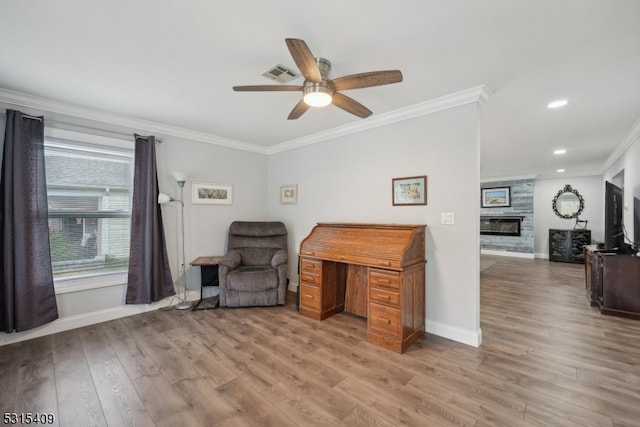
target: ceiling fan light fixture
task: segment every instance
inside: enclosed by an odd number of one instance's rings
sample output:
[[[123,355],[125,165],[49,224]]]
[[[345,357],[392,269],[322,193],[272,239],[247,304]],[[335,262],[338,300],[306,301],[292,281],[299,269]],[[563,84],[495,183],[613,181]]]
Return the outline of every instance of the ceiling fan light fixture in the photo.
[[[323,84],[314,84],[306,84],[303,91],[303,99],[306,104],[312,107],[323,107],[331,104],[334,91],[330,88]]]

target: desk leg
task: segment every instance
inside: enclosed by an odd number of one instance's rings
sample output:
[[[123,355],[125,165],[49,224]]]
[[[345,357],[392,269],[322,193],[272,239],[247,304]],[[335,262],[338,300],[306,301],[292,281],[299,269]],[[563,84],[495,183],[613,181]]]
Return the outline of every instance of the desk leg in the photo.
[[[192,310],[197,310],[212,309],[217,307],[219,300],[219,296],[217,295],[207,298],[206,299],[210,301],[209,305],[199,308],[200,304],[205,300],[203,297],[205,287],[219,287],[218,265],[202,265],[201,268],[201,292],[199,301],[195,304]]]

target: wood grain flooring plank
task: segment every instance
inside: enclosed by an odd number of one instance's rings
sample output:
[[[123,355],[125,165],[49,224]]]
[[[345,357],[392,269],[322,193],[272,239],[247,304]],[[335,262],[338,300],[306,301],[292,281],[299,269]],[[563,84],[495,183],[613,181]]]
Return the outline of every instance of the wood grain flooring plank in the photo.
[[[35,339],[32,346],[22,345],[18,347],[23,349],[19,354],[19,363],[17,367],[17,379],[15,392],[14,412],[18,414],[35,413],[51,413],[56,415],[54,425],[59,425],[58,407],[53,357],[53,341],[52,336]]]
[[[167,378],[169,382],[174,383],[187,378],[193,377],[198,375],[192,361],[182,353],[174,342],[176,335],[176,330],[166,332],[149,334],[141,337],[137,343],[145,354],[159,367],[161,373]]]
[[[56,390],[58,405],[58,417],[60,425],[84,427],[93,426],[107,426],[106,421],[88,365],[85,357],[80,335],[76,329],[53,335],[53,354]]]
[[[353,377],[349,377],[334,387],[347,394],[360,396],[361,406],[390,422],[396,425],[419,426],[431,425],[444,426],[474,426],[477,420],[464,416],[460,418],[437,403],[425,398],[419,405],[406,403],[403,398],[395,393],[379,393],[377,387],[373,386]]]
[[[397,427],[396,423],[388,420],[361,406],[358,406],[343,419],[344,424],[351,427]]]
[[[290,418],[287,413],[282,411],[273,409],[273,405],[269,400],[264,397],[265,390],[258,392],[248,383],[241,377],[240,377],[217,388],[216,391],[220,397],[236,409],[238,415],[246,425],[252,426],[257,425],[268,427],[272,426],[274,427],[287,426],[296,427],[300,425]],[[222,421],[222,425],[230,425],[229,421]]]
[[[105,417],[109,426],[153,426],[154,424],[144,404],[138,395],[134,386],[126,374],[126,372],[117,358],[109,359],[101,362],[90,365],[90,369]]]

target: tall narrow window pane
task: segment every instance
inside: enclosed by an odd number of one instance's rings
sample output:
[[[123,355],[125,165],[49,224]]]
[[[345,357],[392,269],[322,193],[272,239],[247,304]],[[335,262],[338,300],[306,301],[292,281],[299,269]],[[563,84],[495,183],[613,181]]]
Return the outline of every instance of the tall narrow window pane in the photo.
[[[133,151],[67,141],[47,140],[45,144],[50,242],[54,279],[85,276],[124,271],[128,268]]]

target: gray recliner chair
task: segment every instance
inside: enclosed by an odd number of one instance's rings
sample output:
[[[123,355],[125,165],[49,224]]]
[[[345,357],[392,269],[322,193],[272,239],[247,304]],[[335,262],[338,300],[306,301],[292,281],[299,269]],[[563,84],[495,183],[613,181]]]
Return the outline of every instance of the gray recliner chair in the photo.
[[[220,306],[225,307],[284,305],[287,288],[288,258],[287,245],[287,230],[282,222],[249,222],[235,221],[230,225],[228,237],[228,250],[219,264],[219,274]]]

